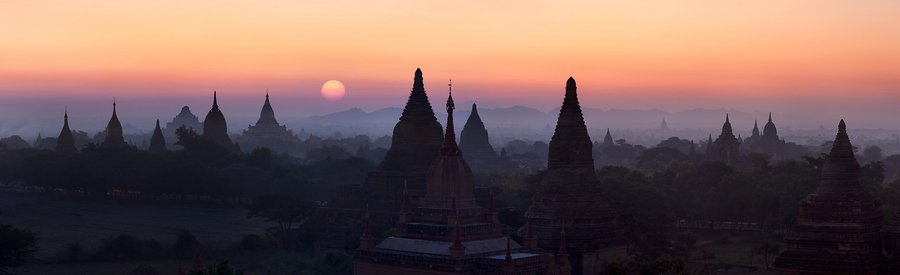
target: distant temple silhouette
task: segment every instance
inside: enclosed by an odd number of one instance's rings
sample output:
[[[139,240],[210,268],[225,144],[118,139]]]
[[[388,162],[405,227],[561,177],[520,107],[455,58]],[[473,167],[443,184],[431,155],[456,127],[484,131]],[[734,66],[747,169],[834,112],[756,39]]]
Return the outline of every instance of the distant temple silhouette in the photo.
[[[202,136],[224,147],[228,152],[233,154],[241,152],[238,143],[232,143],[230,138],[227,133],[227,127],[225,118],[218,106],[216,93],[214,90],[214,99],[212,108],[208,113],[203,124],[203,131]]]
[[[106,147],[127,147],[128,145],[124,140],[122,127],[117,117],[116,110],[116,103],[114,100],[113,107],[113,112],[110,120],[106,128],[106,136],[104,140],[101,144],[101,146]]]
[[[627,243],[623,231],[616,223],[617,213],[610,205],[595,173],[592,155],[592,143],[587,131],[581,109],[577,97],[576,81],[571,77],[567,80],[565,97],[560,112],[556,128],[549,145],[549,155],[547,172],[540,186],[535,193],[528,213],[531,217],[538,246],[546,251],[561,250],[562,239],[559,229],[564,226],[568,231],[566,237],[567,249],[571,255],[572,274],[596,274],[601,271],[604,262],[628,257],[626,251]]]
[[[477,111],[477,105],[473,103],[470,115],[460,134],[459,148],[467,154],[466,158],[471,165],[472,169],[482,171],[515,171],[519,170],[518,164],[514,162],[507,156],[498,156],[494,148],[490,145],[488,133]]]
[[[172,121],[166,123],[166,127],[162,131],[165,137],[175,140],[175,130],[179,127],[183,125],[187,128],[199,133],[203,128],[203,123],[200,122],[198,117],[192,114],[188,106],[183,106],[179,114],[174,117]]]
[[[147,151],[163,151],[167,150],[165,143],[165,139],[161,129],[159,120],[157,118],[156,126],[152,135],[150,143]]]
[[[726,113],[726,119],[723,125],[721,133],[715,141],[713,142],[711,135],[707,144],[706,155],[706,161],[721,161],[727,163],[735,163],[740,161],[740,141],[734,136],[728,115]]]
[[[64,124],[62,129],[57,139],[57,144],[54,150],[62,154],[68,155],[77,154],[78,151],[75,145],[75,141],[71,131],[68,124],[68,120],[67,109],[64,115]]]
[[[768,121],[764,127],[763,132],[761,136],[756,121],[754,124],[754,128],[751,136],[745,139],[742,144],[742,152],[745,154],[751,154],[756,153],[769,155],[772,160],[782,160],[787,158],[788,150],[786,144],[786,142],[778,137],[776,127],[773,123],[771,113],[769,113]]]
[[[299,143],[300,139],[293,134],[291,130],[287,129],[285,125],[280,125],[275,117],[274,111],[270,103],[268,92],[258,120],[255,125],[249,125],[247,130],[244,130],[241,135],[237,137],[236,141],[246,146],[251,145],[250,148],[261,145],[265,146],[266,143],[275,142],[280,142]]]
[[[569,274],[570,267],[567,261],[562,261],[558,265],[555,255],[543,252],[535,246],[525,249],[501,234],[501,226],[492,199],[487,212],[476,203],[471,169],[463,158],[463,153],[456,144],[453,123],[453,111],[455,107],[451,95],[447,101],[448,121],[442,147],[427,172],[426,192],[421,201],[421,206],[410,209],[408,203],[408,191],[404,189],[404,199],[399,215],[395,237],[389,237],[376,246],[369,225],[369,217],[367,213],[359,248],[354,255],[354,274],[516,274],[541,270],[541,274]]]

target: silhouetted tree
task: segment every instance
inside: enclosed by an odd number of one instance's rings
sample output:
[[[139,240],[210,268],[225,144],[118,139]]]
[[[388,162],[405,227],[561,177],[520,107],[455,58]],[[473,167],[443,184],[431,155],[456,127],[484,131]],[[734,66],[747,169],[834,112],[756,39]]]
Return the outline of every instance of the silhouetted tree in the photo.
[[[15,228],[10,224],[0,224],[0,274],[8,274],[10,268],[15,268],[34,258],[34,254],[38,250],[37,243],[38,239],[34,233],[28,230]]]
[[[251,203],[246,206],[247,211],[247,218],[256,217],[262,217],[267,219],[267,221],[273,221],[278,223],[277,230],[289,230],[295,224],[301,224],[307,220],[311,212],[314,208],[314,204],[298,198],[286,195],[259,195],[254,198]]]

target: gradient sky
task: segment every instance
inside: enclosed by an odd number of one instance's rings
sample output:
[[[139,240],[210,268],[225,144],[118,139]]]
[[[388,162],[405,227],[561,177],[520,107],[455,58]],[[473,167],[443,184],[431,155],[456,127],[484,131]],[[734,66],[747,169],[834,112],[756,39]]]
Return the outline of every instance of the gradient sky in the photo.
[[[548,111],[561,105],[566,77],[577,79],[582,106],[606,109],[660,109],[672,112],[696,108],[734,108],[746,111],[770,111],[822,116],[869,118],[900,117],[900,25],[900,1],[448,1],[32,1],[0,1],[0,117],[57,115],[62,106],[82,116],[107,116],[113,96],[120,102],[119,116],[157,116],[170,120],[184,104],[203,117],[215,89],[226,116],[257,116],[266,88],[272,94],[278,116],[309,116],[360,107],[367,111],[402,106],[412,85],[413,71],[421,67],[431,99],[444,98],[447,80],[452,78],[457,101],[495,102],[501,106],[524,105]],[[335,102],[325,101],[318,92],[322,84],[334,78],[346,85],[346,98]]]

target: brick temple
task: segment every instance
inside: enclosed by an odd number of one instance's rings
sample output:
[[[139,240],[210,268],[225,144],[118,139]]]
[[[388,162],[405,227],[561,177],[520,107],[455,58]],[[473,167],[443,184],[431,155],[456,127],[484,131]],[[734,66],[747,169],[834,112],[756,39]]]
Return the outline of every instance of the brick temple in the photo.
[[[784,237],[787,247],[774,262],[777,273],[786,275],[803,274],[878,274],[882,266],[882,241],[883,213],[881,200],[874,198],[860,181],[861,169],[853,153],[853,149],[846,131],[845,122],[841,120],[835,141],[824,165],[820,182],[815,192],[799,202],[799,212],[797,218],[797,225]],[[896,243],[886,243],[885,248],[896,247]]]
[[[363,235],[360,239],[360,246],[354,256],[354,273],[362,275],[391,274],[395,275],[416,274],[570,274],[570,267],[564,245],[559,256],[541,251],[536,245],[533,234],[529,235],[531,241],[529,247],[523,247],[502,235],[492,197],[490,201],[490,208],[486,211],[476,202],[471,169],[463,158],[463,153],[456,144],[453,123],[453,106],[452,95],[447,102],[448,120],[443,142],[427,173],[424,195],[421,199],[421,205],[411,210],[408,204],[408,192],[403,192],[403,203],[399,210],[396,236],[387,238],[376,246],[370,229],[369,214],[365,219]]]
[[[595,174],[592,153],[592,143],[587,131],[581,109],[577,98],[576,83],[572,77],[567,80],[565,95],[554,134],[549,144],[549,156],[547,173],[533,199],[533,204],[529,210],[538,246],[546,251],[556,251],[560,249],[562,241],[559,229],[564,226],[567,233],[566,242],[574,274],[597,274],[606,260],[625,259],[627,245],[623,230],[616,223],[617,213],[609,204],[606,194],[601,189],[599,181]]]

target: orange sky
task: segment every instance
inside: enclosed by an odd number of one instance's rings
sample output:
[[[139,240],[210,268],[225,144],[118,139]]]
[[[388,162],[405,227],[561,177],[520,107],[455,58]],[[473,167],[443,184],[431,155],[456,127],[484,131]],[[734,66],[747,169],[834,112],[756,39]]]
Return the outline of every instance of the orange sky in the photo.
[[[214,90],[236,97],[258,98],[265,89],[293,104],[289,114],[309,115],[360,107],[367,111],[390,106],[401,106],[411,86],[412,72],[421,66],[429,94],[444,93],[447,79],[453,78],[458,101],[494,101],[502,106],[527,105],[546,111],[559,106],[566,77],[575,76],[584,105],[597,108],[682,110],[696,108],[736,108],[748,111],[797,109],[798,103],[814,103],[809,110],[838,106],[852,99],[861,113],[873,106],[893,111],[885,102],[900,102],[900,5],[900,1],[564,1],[330,1],[0,1],[0,100],[55,96],[137,99],[155,98],[206,97]],[[330,78],[345,82],[348,96],[331,104],[319,96],[319,87]]]

